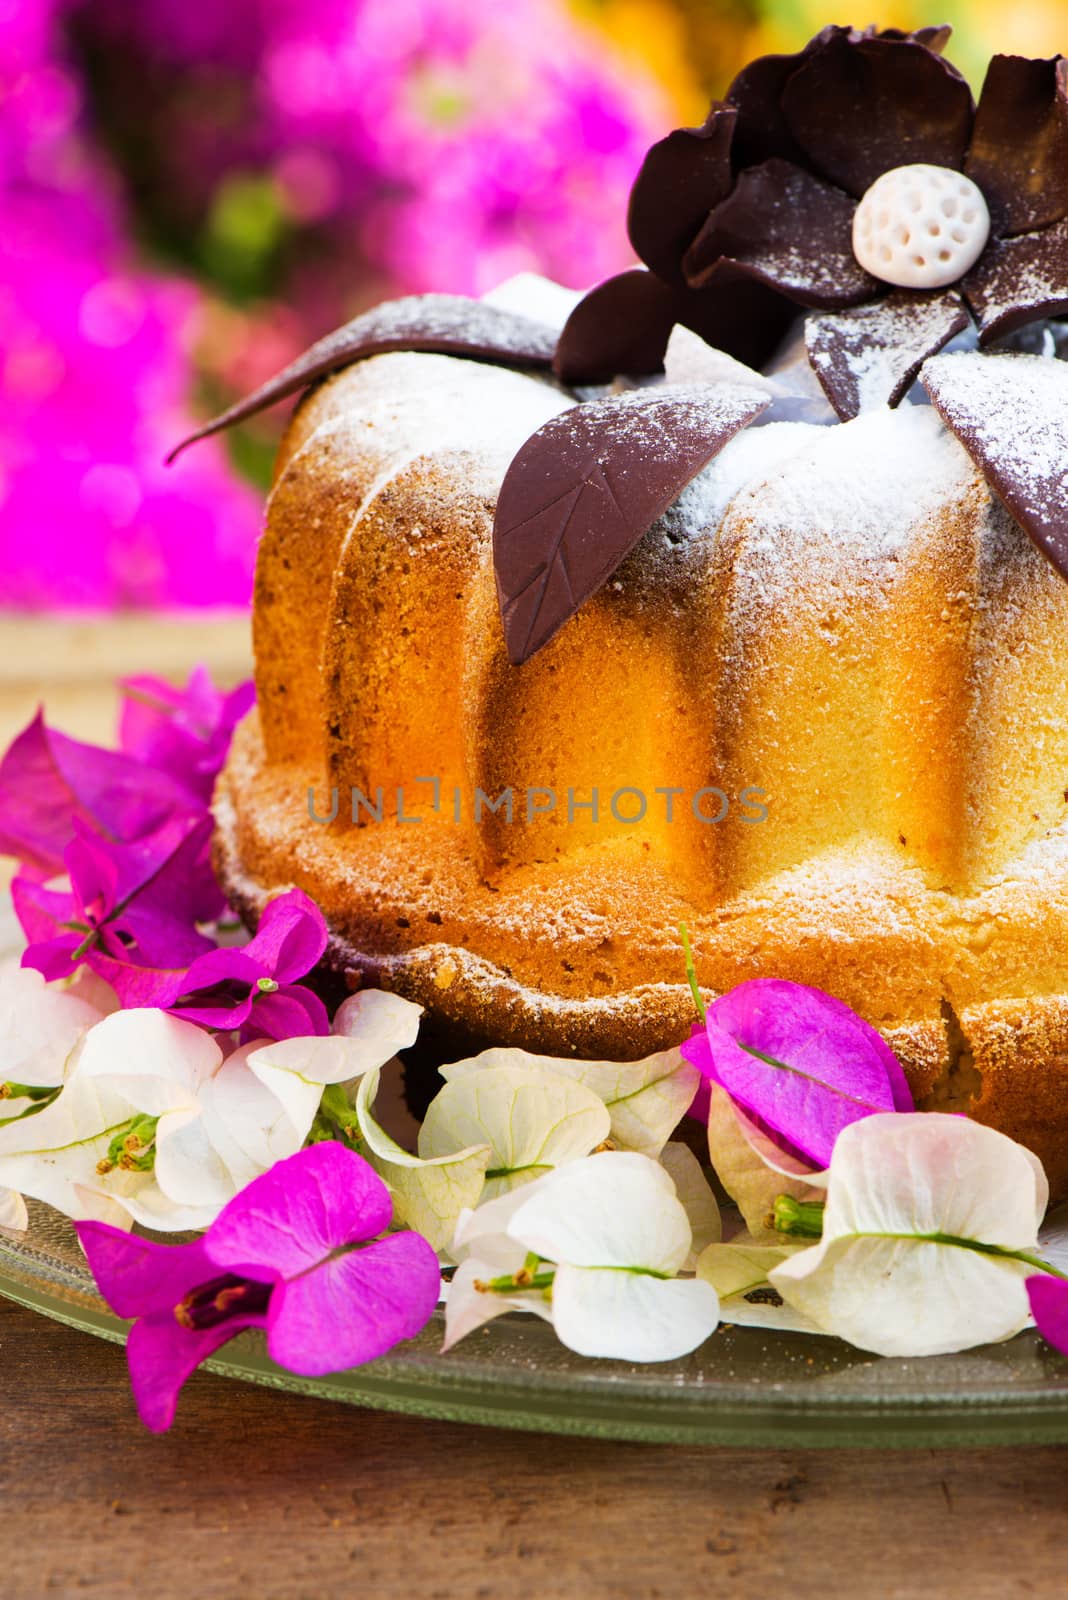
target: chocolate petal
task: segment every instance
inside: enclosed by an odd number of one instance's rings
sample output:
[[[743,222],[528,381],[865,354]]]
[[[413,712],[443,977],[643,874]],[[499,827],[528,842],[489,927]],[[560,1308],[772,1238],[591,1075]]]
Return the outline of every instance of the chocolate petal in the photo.
[[[880,302],[838,314],[813,314],[806,321],[806,344],[811,365],[840,419],[847,422],[866,409],[884,405],[896,407],[911,387],[923,363],[969,326],[970,316],[961,299],[956,293],[932,294],[896,290]]]
[[[558,336],[551,327],[468,297],[431,293],[384,302],[321,339],[274,378],[182,440],[167,456],[168,464],[193,443],[249,417],[304,388],[316,380],[365,357],[397,351],[437,352],[510,366],[549,368]]]
[[[823,42],[795,72],[783,91],[783,111],[792,134],[818,172],[859,199],[883,172],[905,164],[926,163],[960,169],[968,146],[974,113],[971,93],[963,78],[933,50],[916,40],[878,37],[851,39],[838,32]]]
[[[856,204],[846,194],[787,161],[773,158],[741,174],[731,195],[714,209],[684,259],[683,268],[690,286],[701,287],[716,264],[723,260],[804,306],[836,309],[860,303],[879,293],[882,285],[858,264],[852,248],[852,222]]]
[[[914,30],[911,35],[914,40],[937,54],[941,55],[950,39],[953,30],[951,25],[931,25]]]
[[[653,273],[634,268],[609,279],[587,294],[571,313],[561,333],[552,367],[557,377],[568,385],[609,383],[620,374],[644,376],[662,372],[668,340],[676,320],[677,293]]]
[[[646,376],[661,372],[672,328],[678,323],[699,335],[707,344],[756,369],[769,359],[798,315],[794,304],[750,277],[731,270],[729,263],[721,263],[709,276],[709,282],[701,290],[672,289],[653,273],[634,269],[606,281],[591,292],[575,308],[561,333],[553,368],[560,381],[573,386],[611,382],[617,375]]]
[[[498,499],[493,538],[497,591],[509,657],[518,666],[545,645],[586,600],[599,590],[659,516],[675,501],[688,482],[743,428],[768,405],[768,395],[747,387],[655,386],[581,404],[550,420],[523,445],[508,469]]]
[[[938,54],[942,53],[952,34],[952,27],[948,25],[939,25],[929,26],[910,31],[897,28],[880,29],[873,24],[862,30],[854,30],[852,34],[853,38],[879,38],[893,40],[913,40]]]
[[[737,111],[738,118],[734,136],[733,155],[736,170],[758,165],[771,158],[780,158],[799,164],[804,163],[804,153],[791,132],[782,107],[783,94],[788,83],[801,64],[830,37],[849,34],[848,29],[833,26],[823,30],[800,51],[788,54],[772,54],[757,58],[741,69],[727,91],[726,99]]]
[[[1068,364],[1049,358],[1016,354],[991,356],[976,352],[937,356],[927,363],[920,377],[943,419],[968,452],[1006,508],[1063,577],[1068,572]]]
[[[667,282],[682,283],[681,258],[712,208],[729,193],[732,180],[730,151],[737,113],[732,106],[714,104],[703,127],[677,129],[649,149],[631,190],[627,222],[629,238],[637,255]]]
[[[980,327],[980,342],[985,345],[1031,322],[1068,313],[1068,220],[1041,231],[990,243],[972,272],[965,278],[961,287]]]
[[[1061,56],[1046,61],[999,55],[991,59],[978,104],[972,141],[964,171],[981,189],[987,201],[995,234],[1014,235],[1041,228],[1068,216],[1068,60]]]
[[[722,350],[748,366],[759,369],[771,358],[797,317],[797,309],[793,302],[727,261],[723,261],[709,271],[702,289],[678,291],[675,320],[705,340],[709,345]]]

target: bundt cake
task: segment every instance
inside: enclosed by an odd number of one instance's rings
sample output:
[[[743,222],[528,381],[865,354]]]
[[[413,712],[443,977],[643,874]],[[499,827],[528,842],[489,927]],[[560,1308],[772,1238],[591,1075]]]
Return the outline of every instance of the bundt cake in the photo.
[[[939,53],[944,37],[828,29],[798,55],[755,62],[700,130],[679,130],[651,152],[634,191],[630,233],[646,263],[575,304],[543,285],[523,283],[465,311],[434,297],[359,319],[253,403],[321,378],[299,405],[282,443],[258,561],[254,621],[258,707],[241,727],[216,797],[220,872],[251,921],[272,893],[294,882],[316,897],[334,933],[329,963],[351,983],[391,986],[465,1033],[542,1052],[628,1060],[682,1040],[695,1020],[678,931],[687,925],[701,985],[711,994],[761,974],[817,985],[844,1000],[882,1030],[903,1063],[919,1105],[971,1113],[1032,1146],[1062,1192],[1068,1179],[1068,593],[1063,576],[1068,387],[1057,316],[1068,310],[1065,63],[996,58],[978,107]],[[969,177],[989,205],[990,243],[955,285],[876,282],[850,252],[851,221],[873,181],[907,164]]]

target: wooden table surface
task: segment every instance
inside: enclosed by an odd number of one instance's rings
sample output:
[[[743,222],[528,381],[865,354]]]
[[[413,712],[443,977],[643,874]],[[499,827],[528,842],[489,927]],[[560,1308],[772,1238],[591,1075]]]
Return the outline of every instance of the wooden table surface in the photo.
[[[1000,1451],[788,1452],[626,1444],[524,1435],[363,1411],[256,1388],[202,1373],[188,1383],[171,1433],[155,1438],[140,1427],[128,1395],[123,1350],[0,1301],[0,1495],[5,1533],[0,1588],[5,1597],[100,1595],[110,1600],[320,1599],[351,1593],[382,1600],[579,1600],[634,1600],[833,1595],[848,1600],[990,1600],[1066,1594],[1068,1449],[1037,1448]]]
[[[198,1374],[186,1388],[174,1430],[158,1439],[139,1426],[129,1395],[122,1350],[0,1300],[0,1502],[3,1512],[1,1600],[99,1593],[109,1599],[316,1600],[351,1593],[379,1600],[669,1599],[839,1595],[845,1600],[991,1600],[1068,1594],[1068,1447],[972,1451],[800,1452],[633,1445],[508,1433],[361,1411]],[[130,671],[183,671],[190,658],[207,658],[232,682],[245,660],[245,626],[225,619],[176,630],[136,620],[105,627],[0,622],[0,739],[5,743],[42,695],[65,731],[103,739],[114,715],[113,677]]]

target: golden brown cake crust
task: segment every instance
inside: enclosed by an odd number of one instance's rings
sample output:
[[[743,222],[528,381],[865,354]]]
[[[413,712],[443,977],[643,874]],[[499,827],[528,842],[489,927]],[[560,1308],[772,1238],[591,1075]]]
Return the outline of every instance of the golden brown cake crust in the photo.
[[[966,1112],[1022,1140],[1043,1159],[1055,1194],[1068,1194],[1068,994],[1012,996],[1013,964],[997,961],[997,937],[982,950],[956,942],[957,905],[938,937],[930,905],[910,896],[905,884],[893,902],[805,882],[731,905],[718,919],[665,891],[653,922],[650,905],[620,886],[637,921],[629,923],[604,874],[588,885],[571,870],[546,873],[536,891],[542,936],[530,937],[530,905],[520,884],[502,892],[469,882],[463,897],[463,865],[443,852],[433,879],[426,883],[428,854],[391,830],[370,827],[339,835],[301,820],[301,797],[282,780],[270,803],[255,758],[256,726],[243,726],[234,758],[217,795],[217,866],[233,901],[253,926],[271,893],[297,882],[321,903],[333,931],[327,962],[351,984],[391,988],[476,1037],[542,1053],[624,1060],[638,1058],[687,1037],[694,1023],[693,1001],[683,975],[677,920],[685,920],[698,951],[699,977],[707,999],[750,977],[775,974],[837,993],[880,1028],[901,1061],[919,1105]],[[1026,944],[1026,898],[1007,889],[974,911],[976,928],[1016,918]],[[1057,915],[1060,948],[1068,948],[1068,899],[1062,890]],[[1034,906],[1032,935],[1041,940],[1049,907]],[[901,993],[916,996],[915,1011],[900,1010]],[[263,859],[263,880],[249,866]]]
[[[222,881],[253,923],[269,895],[296,882],[320,903],[333,933],[329,961],[353,981],[392,987],[474,1034],[541,1052],[630,1060],[680,1040],[693,1023],[677,928],[688,925],[703,989],[715,994],[756,975],[813,984],[841,997],[886,1034],[922,1104],[969,1112],[1029,1144],[1046,1164],[1055,1193],[1068,1192],[1068,699],[1059,665],[1068,653],[1068,590],[1000,509],[929,408],[912,407],[824,430],[785,424],[744,434],[546,649],[518,670],[503,654],[490,557],[493,506],[503,470],[522,437],[568,403],[549,383],[444,357],[400,355],[369,360],[322,385],[297,414],[283,448],[258,567],[255,631],[260,708],[241,726],[215,798]],[[473,819],[474,793],[554,788],[555,814]],[[729,797],[723,823],[701,822],[688,797],[713,784]],[[639,825],[609,815],[607,797],[627,787],[650,802]],[[352,787],[382,804],[382,821],[347,817]],[[740,798],[760,788],[769,818],[754,824]],[[604,799],[597,822],[581,805],[597,785]],[[663,789],[682,795],[669,825]],[[563,798],[570,787],[580,804],[569,823]]]

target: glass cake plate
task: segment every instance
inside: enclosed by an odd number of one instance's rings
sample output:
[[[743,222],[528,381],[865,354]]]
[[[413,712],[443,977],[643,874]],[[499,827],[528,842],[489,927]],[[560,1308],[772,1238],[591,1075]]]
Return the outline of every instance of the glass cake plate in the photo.
[[[418,1338],[370,1366],[318,1379],[297,1378],[273,1366],[259,1334],[242,1334],[206,1365],[223,1376],[357,1405],[457,1421],[548,1432],[651,1441],[725,1445],[918,1447],[1068,1442],[1068,1363],[1031,1331],[1005,1343],[950,1356],[908,1360],[875,1358],[834,1339],[750,1328],[722,1326],[700,1350],[682,1361],[646,1366],[583,1359],[563,1348],[542,1320],[518,1314],[505,1315],[443,1357],[441,1312]],[[0,1294],[70,1326],[119,1343],[126,1328],[100,1301],[68,1220],[46,1207],[31,1202],[31,1227],[25,1235],[0,1234]]]

